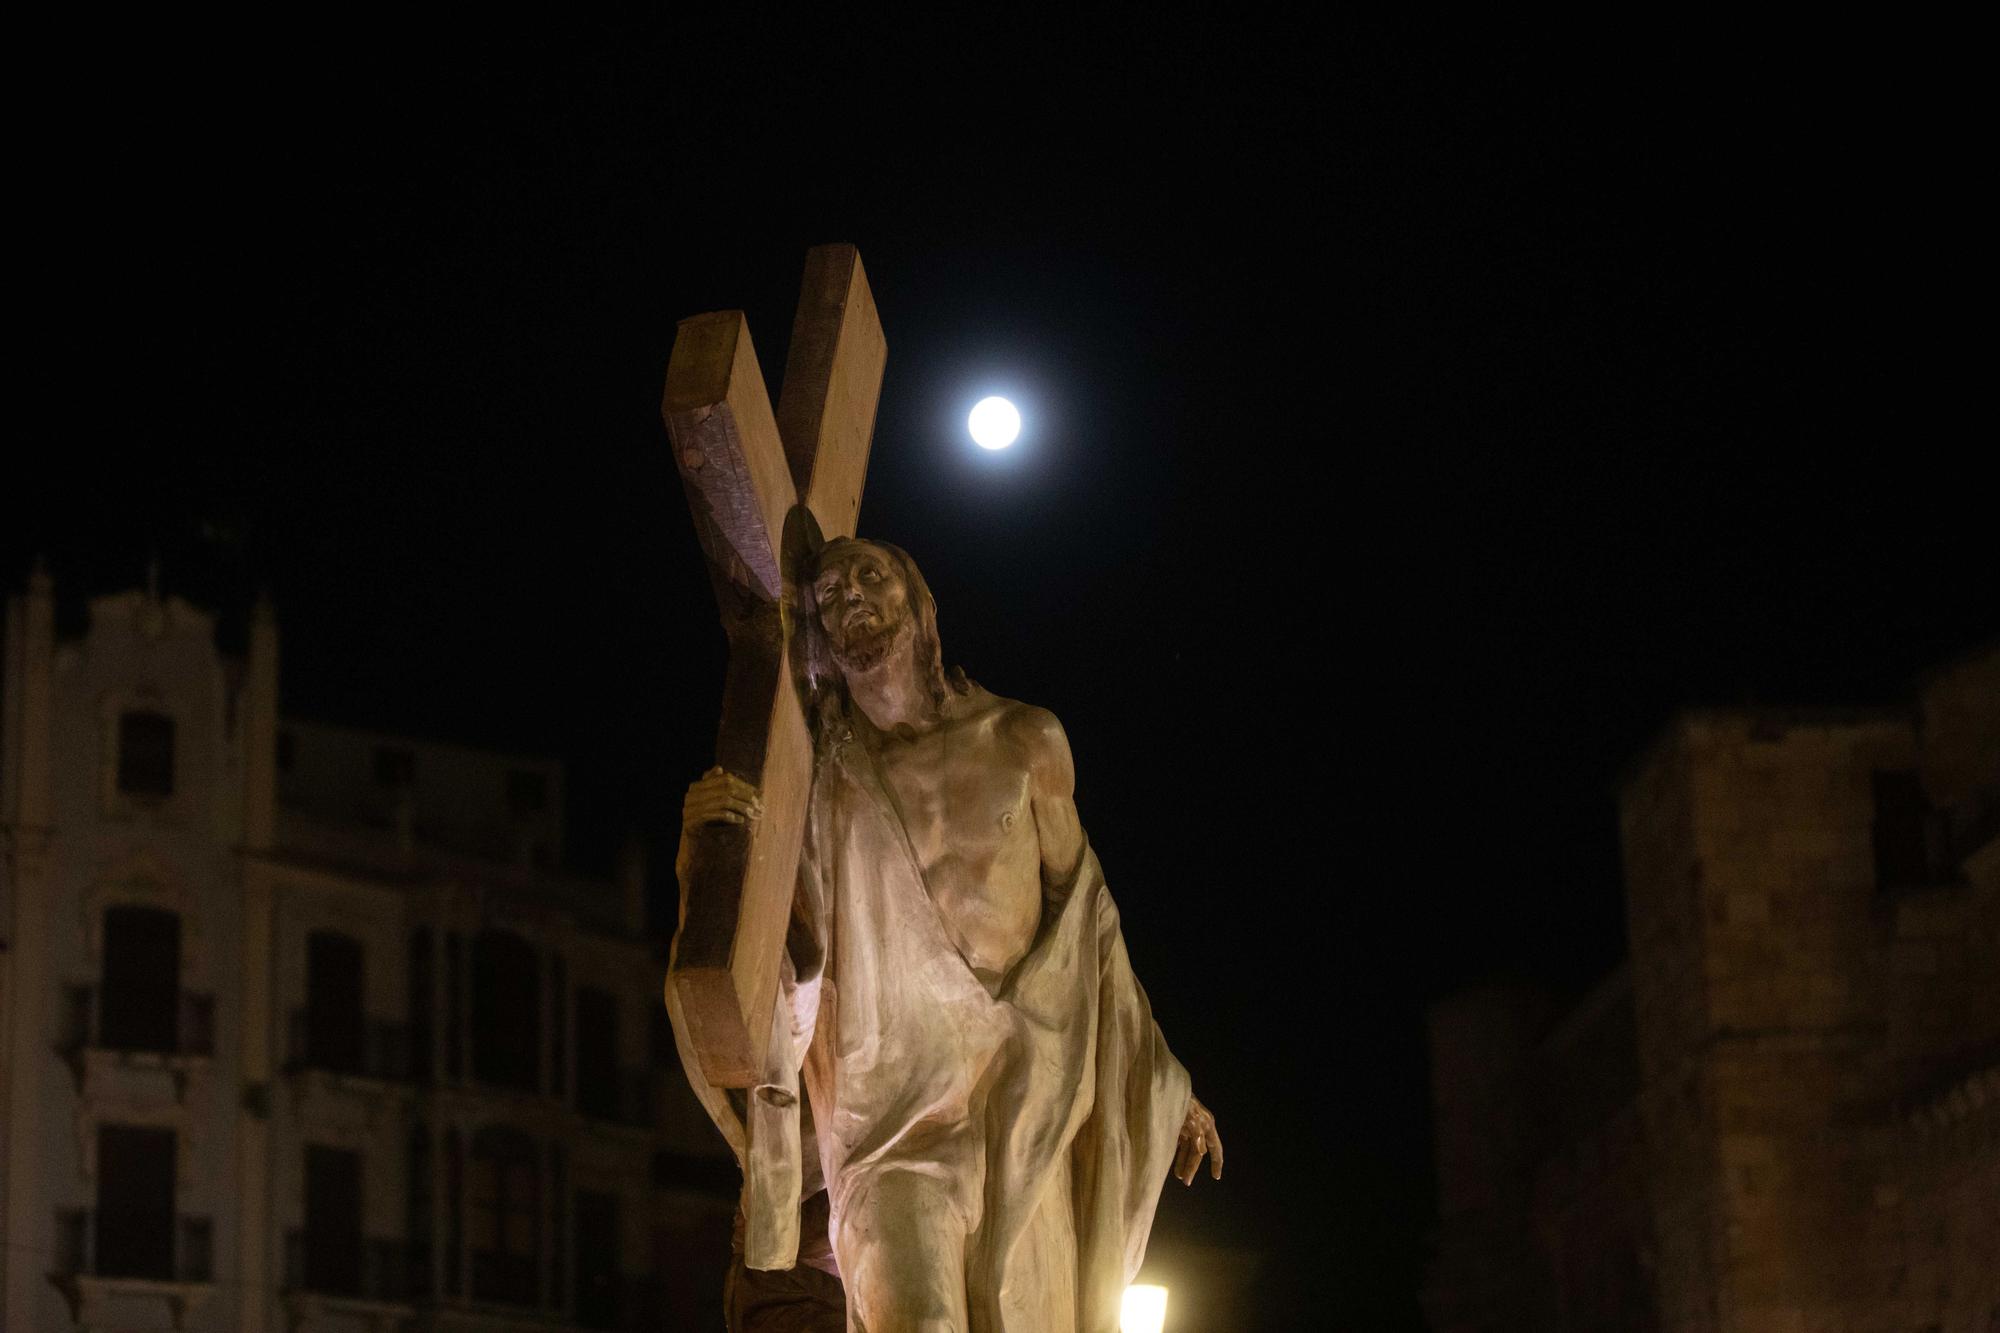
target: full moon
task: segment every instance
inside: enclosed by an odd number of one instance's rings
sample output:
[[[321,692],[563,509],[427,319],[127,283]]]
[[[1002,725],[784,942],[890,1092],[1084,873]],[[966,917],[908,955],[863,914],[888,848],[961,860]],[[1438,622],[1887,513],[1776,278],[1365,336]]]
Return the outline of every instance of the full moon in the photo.
[[[983,399],[974,406],[968,418],[968,427],[973,440],[983,448],[990,450],[1002,449],[1013,443],[1020,433],[1021,419],[1018,410],[1005,398],[995,396]]]

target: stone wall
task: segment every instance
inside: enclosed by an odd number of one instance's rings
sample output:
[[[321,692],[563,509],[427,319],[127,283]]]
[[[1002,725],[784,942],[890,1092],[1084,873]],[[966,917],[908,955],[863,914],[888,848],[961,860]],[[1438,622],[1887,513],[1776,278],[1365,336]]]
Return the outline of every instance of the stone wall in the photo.
[[[1651,1225],[1636,1101],[1638,1088],[1629,975],[1621,968],[1558,1023],[1547,997],[1532,989],[1496,986],[1459,995],[1435,1007],[1431,1022],[1441,1212],[1439,1258],[1424,1298],[1434,1327],[1461,1330],[1514,1327],[1560,1330],[1651,1327]]]
[[[1621,798],[1630,955],[1626,997],[1604,988],[1536,1041],[1492,1042],[1505,1026],[1469,1014],[1495,997],[1460,997],[1433,1022],[1442,1225],[1427,1305],[1438,1328],[1528,1327],[1867,1333],[2000,1328],[2000,756],[2000,645],[1932,672],[1913,707],[1849,712],[1701,711],[1679,717],[1633,768]],[[1471,1126],[1521,1121],[1542,1135],[1506,1154],[1469,1152]],[[1513,1263],[1515,1284],[1474,1280]],[[1627,1103],[1605,1095],[1623,1080],[1635,1089]],[[1462,1052],[1483,1037],[1487,1067]],[[1629,1032],[1629,1054],[1606,1044]]]
[[[1720,1169],[1713,1132],[1713,1083],[1701,1058],[1710,1024],[1703,945],[1702,876],[1695,835],[1692,772],[1700,739],[1677,725],[1652,748],[1627,785],[1620,811],[1641,1090],[1638,1111],[1645,1146],[1654,1239],[1653,1272],[1661,1328],[1705,1332],[1717,1328],[1716,1287]]]

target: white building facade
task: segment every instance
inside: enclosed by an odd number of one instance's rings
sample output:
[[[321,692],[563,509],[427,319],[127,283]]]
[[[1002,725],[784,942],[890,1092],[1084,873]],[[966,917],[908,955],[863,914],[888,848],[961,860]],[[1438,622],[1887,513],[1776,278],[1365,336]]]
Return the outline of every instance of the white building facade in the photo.
[[[277,628],[267,604],[254,613],[244,660],[218,651],[213,618],[184,601],[141,590],[93,599],[82,636],[58,639],[51,581],[39,570],[8,606],[0,732],[0,1232],[5,1258],[0,1322],[7,1330],[436,1330],[684,1327],[711,1308],[727,1250],[735,1166],[690,1099],[661,1034],[660,969],[645,933],[644,864],[631,855],[610,883],[562,873],[561,765],[279,717]]]

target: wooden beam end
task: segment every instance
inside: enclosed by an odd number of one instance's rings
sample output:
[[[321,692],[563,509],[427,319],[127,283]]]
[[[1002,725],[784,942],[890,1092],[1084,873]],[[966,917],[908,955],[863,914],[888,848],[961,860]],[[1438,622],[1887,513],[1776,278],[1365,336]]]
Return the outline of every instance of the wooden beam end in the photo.
[[[713,407],[727,398],[735,369],[739,342],[747,342],[747,320],[740,309],[699,314],[680,321],[670,358],[663,402],[663,414],[668,417]]]
[[[752,1045],[739,1008],[735,981],[728,968],[708,967],[673,968],[666,983],[673,988],[701,1075],[713,1086],[723,1088],[748,1088],[756,1083],[761,1054]]]

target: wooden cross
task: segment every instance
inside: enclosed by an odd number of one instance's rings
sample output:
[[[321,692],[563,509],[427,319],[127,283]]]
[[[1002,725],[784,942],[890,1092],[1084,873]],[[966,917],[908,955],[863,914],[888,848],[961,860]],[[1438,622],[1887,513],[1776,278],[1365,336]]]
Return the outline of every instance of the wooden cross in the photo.
[[[779,402],[774,416],[742,311],[697,315],[680,322],[668,370],[662,410],[731,647],[716,747],[718,765],[761,787],[764,815],[753,826],[709,825],[693,836],[683,918],[667,983],[675,992],[703,1076],[716,1087],[750,1087],[759,1077],[769,1036],[805,823],[813,747],[802,706],[802,671],[793,648],[794,590],[801,563],[826,539],[854,534],[886,353],[885,340],[858,252],[852,245],[832,244],[809,250]]]

